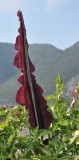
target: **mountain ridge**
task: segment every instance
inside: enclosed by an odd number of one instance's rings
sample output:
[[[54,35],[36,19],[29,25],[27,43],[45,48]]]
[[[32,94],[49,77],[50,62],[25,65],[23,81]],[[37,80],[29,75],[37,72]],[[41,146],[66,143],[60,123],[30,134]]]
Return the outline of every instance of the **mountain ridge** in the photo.
[[[36,77],[37,83],[41,85],[45,92],[44,91],[44,96],[51,94],[55,91],[55,86],[54,82],[56,78],[58,73],[60,73],[65,85],[69,81],[74,77],[79,74],[79,68],[78,70],[79,62],[78,63],[79,55],[79,40],[78,42],[68,48],[64,50],[59,49],[54,46],[50,44],[30,44],[29,47],[29,55],[31,60],[34,64],[36,69],[34,73]],[[17,79],[17,75],[18,77],[20,76],[16,74],[20,74],[18,69],[17,68],[13,66],[14,57],[16,53],[15,49],[14,48],[14,44],[5,43],[5,46],[3,42],[1,43],[0,44],[0,85],[0,104],[15,104],[15,99],[16,93],[18,89],[19,84],[16,79]],[[67,91],[67,86],[66,89]]]

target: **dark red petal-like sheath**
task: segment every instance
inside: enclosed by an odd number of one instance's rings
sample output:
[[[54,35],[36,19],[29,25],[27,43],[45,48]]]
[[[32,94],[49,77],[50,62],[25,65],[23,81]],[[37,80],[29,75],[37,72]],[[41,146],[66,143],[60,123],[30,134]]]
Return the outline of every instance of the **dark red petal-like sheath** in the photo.
[[[18,78],[18,82],[22,84],[23,86],[24,84],[24,75],[23,75]]]
[[[18,52],[15,57],[14,60],[14,65],[19,68],[23,75],[18,78],[18,82],[22,85],[17,92],[16,97],[16,102],[22,105],[25,105],[28,112],[28,119],[31,126],[34,127],[38,126],[40,130],[41,129],[44,129],[49,127],[51,122],[52,122],[52,118],[51,114],[47,111],[47,103],[46,99],[42,96],[43,90],[37,83],[34,75],[33,74],[34,70],[35,72],[35,67],[32,63],[28,54],[28,43],[26,37],[26,31],[22,14],[22,12],[18,11],[17,16],[18,14],[20,25],[20,26],[18,30],[19,34],[16,39],[15,48]]]
[[[24,86],[21,86],[17,92],[16,97],[16,102],[22,105],[26,105],[25,90]]]

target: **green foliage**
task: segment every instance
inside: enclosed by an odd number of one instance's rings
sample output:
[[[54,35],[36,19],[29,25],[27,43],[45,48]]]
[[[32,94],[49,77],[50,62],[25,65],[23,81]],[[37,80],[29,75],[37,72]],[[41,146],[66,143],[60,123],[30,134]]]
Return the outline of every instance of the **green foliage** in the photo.
[[[48,110],[51,112],[53,120],[49,128],[40,130],[39,130],[37,126],[35,129],[31,128],[31,127],[28,122],[28,118],[27,113],[25,107],[19,105],[13,108],[8,108],[4,111],[3,109],[0,109],[0,117],[2,117],[2,121],[0,124],[0,159],[3,160],[9,159],[14,160],[48,160],[46,159],[53,160],[75,160],[79,154],[79,108],[75,107],[70,109],[70,105],[68,101],[60,95],[63,93],[63,82],[60,78],[60,77],[59,73],[58,76],[55,82],[56,86],[56,90],[54,94],[46,97],[48,105]],[[27,133],[23,137],[21,131],[22,133],[23,128],[27,128]],[[45,136],[46,136],[48,140],[47,144],[44,143]]]

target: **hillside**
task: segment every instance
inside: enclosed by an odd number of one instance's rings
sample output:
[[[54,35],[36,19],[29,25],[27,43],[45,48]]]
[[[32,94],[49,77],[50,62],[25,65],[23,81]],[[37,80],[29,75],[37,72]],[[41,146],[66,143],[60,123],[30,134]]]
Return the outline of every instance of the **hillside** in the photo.
[[[72,92],[73,94],[75,90],[78,82],[79,82],[79,75],[77,75],[68,81],[67,82],[64,88],[65,94],[66,97],[70,99],[72,99]]]
[[[34,64],[36,69],[35,73],[37,82],[42,86],[45,92],[44,93],[45,96],[54,92],[55,88],[54,82],[56,78],[58,73],[60,73],[65,85],[66,85],[65,90],[65,92],[69,93],[68,91],[69,87],[69,82],[67,86],[66,83],[72,80],[72,78],[79,74],[79,51],[79,41],[69,48],[64,50],[60,50],[57,48],[49,44],[35,44],[29,45],[29,54],[31,59]],[[8,104],[12,105],[15,104],[15,98],[17,90],[19,86],[19,84],[16,79],[20,76],[18,75],[17,77],[17,71],[19,72],[13,65],[13,61],[15,54],[14,45],[12,44],[7,44],[1,43],[0,46],[3,45],[3,51],[1,47],[2,52],[1,51],[0,52],[0,60],[1,64],[0,71],[1,72],[0,77],[0,104]],[[6,54],[6,58],[4,58],[5,56]],[[7,45],[7,50],[6,48]],[[74,84],[74,81],[73,82]]]
[[[9,79],[9,78],[17,73],[16,69],[14,69],[13,64],[13,60],[15,53],[16,53],[14,48],[14,44],[4,43],[0,43],[0,84],[4,83],[2,82],[7,82],[5,81]]]

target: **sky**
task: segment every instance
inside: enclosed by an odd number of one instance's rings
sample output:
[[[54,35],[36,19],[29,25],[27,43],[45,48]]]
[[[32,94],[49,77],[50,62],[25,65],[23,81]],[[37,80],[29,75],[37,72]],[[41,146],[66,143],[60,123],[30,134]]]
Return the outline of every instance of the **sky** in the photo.
[[[67,48],[71,46],[78,41],[79,41],[79,0],[0,0],[0,42],[2,42],[15,43],[16,37],[18,34],[19,23],[17,15],[17,11],[20,10],[22,11],[24,19],[26,29],[27,33],[27,39],[29,44],[38,43],[47,43],[52,45],[58,48],[63,49]]]

